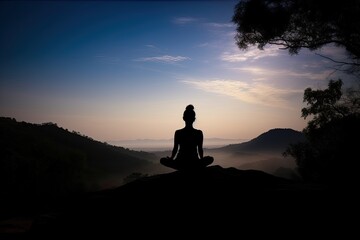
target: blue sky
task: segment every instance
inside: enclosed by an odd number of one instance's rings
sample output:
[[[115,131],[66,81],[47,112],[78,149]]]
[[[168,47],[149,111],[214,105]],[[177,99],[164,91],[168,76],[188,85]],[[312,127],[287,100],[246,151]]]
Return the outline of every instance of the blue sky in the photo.
[[[223,1],[53,1],[0,2],[0,115],[34,123],[53,122],[64,128],[77,131],[101,141],[128,139],[165,139],[173,137],[174,130],[184,127],[182,114],[187,104],[194,104],[197,115],[195,127],[203,130],[205,137],[250,139],[272,128],[291,128],[301,131],[306,125],[306,120],[300,118],[303,92],[306,87],[325,88],[329,80],[343,76],[334,70],[330,61],[304,49],[299,55],[291,56],[285,51],[269,45],[263,52],[254,47],[244,51],[238,49],[234,41],[235,27],[231,22],[234,7],[237,1]],[[329,46],[317,52],[336,59],[344,59],[344,50]],[[346,84],[351,85],[350,79]]]

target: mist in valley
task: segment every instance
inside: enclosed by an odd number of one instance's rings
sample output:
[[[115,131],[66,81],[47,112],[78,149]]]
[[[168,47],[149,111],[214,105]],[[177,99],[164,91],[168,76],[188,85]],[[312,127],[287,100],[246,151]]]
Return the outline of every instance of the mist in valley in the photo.
[[[225,168],[233,167],[242,170],[246,170],[250,169],[259,170],[281,177],[292,179],[298,179],[299,177],[296,170],[296,164],[294,159],[290,157],[284,157],[281,152],[231,152],[218,148],[204,148],[204,156],[210,156],[214,157],[214,161],[211,165],[219,165]],[[160,158],[170,156],[171,154],[171,149],[161,151],[152,151],[152,153],[156,155],[156,159],[151,160],[152,164],[139,171],[149,175],[161,174],[176,171],[160,164]]]
[[[294,180],[301,180],[300,176],[297,172],[297,166],[294,158],[290,157],[284,157],[283,154],[289,145],[303,140],[305,136],[300,132],[292,129],[276,128],[268,131],[250,140],[213,138],[209,139],[204,139],[204,156],[213,156],[214,162],[210,165],[218,165],[224,168],[235,168],[241,170],[259,170],[276,176]],[[172,139],[164,140],[156,140],[147,139],[143,140],[119,141],[113,143],[120,144],[127,144],[126,146],[117,145],[123,147],[128,147],[130,151],[139,151],[142,155],[144,160],[146,160],[146,164],[137,165],[136,168],[128,169],[125,173],[117,174],[112,174],[108,173],[101,178],[100,186],[103,188],[115,187],[144,176],[148,176],[172,172],[176,170],[160,164],[160,159],[171,156],[173,141]],[[113,167],[108,166],[109,170]]]

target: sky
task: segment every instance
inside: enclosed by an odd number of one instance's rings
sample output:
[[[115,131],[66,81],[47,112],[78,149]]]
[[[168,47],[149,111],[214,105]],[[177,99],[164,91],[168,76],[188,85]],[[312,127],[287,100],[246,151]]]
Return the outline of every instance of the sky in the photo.
[[[193,104],[196,112],[194,127],[203,131],[205,138],[251,139],[273,128],[290,128],[301,131],[309,119],[301,119],[301,108],[306,106],[303,102],[303,93],[306,87],[317,89],[326,87],[329,80],[341,77],[341,72],[335,71],[333,63],[315,53],[340,60],[346,56],[342,49],[330,46],[315,52],[303,50],[297,55],[291,55],[276,46],[269,46],[262,50],[252,47],[245,51],[239,49],[235,42],[236,27],[231,20],[237,0],[213,1],[28,1],[0,1],[0,116],[14,118],[19,121],[38,123],[52,122],[65,129],[75,131],[100,141],[110,141],[132,139],[171,139],[175,130],[183,127],[182,114],[188,104]]]

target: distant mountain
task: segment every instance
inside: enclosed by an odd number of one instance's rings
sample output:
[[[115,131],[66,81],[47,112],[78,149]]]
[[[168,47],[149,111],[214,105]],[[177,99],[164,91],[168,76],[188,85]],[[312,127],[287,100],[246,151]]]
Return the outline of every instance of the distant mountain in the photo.
[[[302,132],[287,128],[276,128],[270,130],[247,142],[242,143],[238,144],[234,144],[228,145],[218,149],[221,150],[231,152],[281,152],[285,151],[287,147],[291,144],[300,142],[306,140]]]
[[[254,169],[264,171],[274,175],[293,179],[298,177],[296,161],[291,157],[284,158],[283,154],[288,146],[295,143],[306,140],[302,132],[287,128],[275,128],[263,133],[249,141],[241,143],[228,145],[220,148],[208,149],[205,150],[205,155],[210,155],[214,157],[215,163],[223,166],[234,167],[241,169]]]

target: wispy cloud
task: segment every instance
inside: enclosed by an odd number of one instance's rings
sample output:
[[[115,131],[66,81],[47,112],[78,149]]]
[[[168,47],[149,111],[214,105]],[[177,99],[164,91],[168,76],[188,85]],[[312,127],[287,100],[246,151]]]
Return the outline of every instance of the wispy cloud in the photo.
[[[190,59],[191,58],[182,56],[178,56],[162,55],[164,56],[146,57],[135,59],[135,61],[148,62],[155,62],[170,63],[174,63],[183,61],[190,60]]]
[[[266,84],[262,82],[252,82],[250,83],[241,81],[233,80],[221,80],[217,79],[215,80],[183,80],[182,83],[188,84],[197,88],[204,91],[219,94],[224,95],[235,98],[248,103],[257,104],[267,106],[283,108],[290,108],[290,103],[287,99],[295,94],[301,94],[304,92],[300,90],[283,89]]]
[[[261,58],[268,57],[274,57],[279,55],[281,50],[276,47],[269,47],[263,50],[261,50],[256,47],[250,47],[250,48],[246,50],[242,50],[236,49],[236,51],[227,52],[223,52],[220,58],[222,61],[231,62],[236,62],[253,61]]]
[[[211,27],[218,28],[231,28],[235,26],[234,24],[230,23],[222,23],[208,22],[210,23],[206,23],[206,25]]]
[[[174,18],[173,21],[175,24],[179,24],[182,25],[192,23],[197,21],[197,19],[192,17],[176,17],[178,18]]]
[[[315,80],[322,80],[324,79],[332,73],[332,70],[321,70],[323,71],[316,70],[316,72],[308,71],[298,72],[290,70],[283,70],[279,69],[273,70],[268,69],[259,67],[240,67],[238,68],[231,68],[237,70],[238,70],[242,72],[249,73],[253,75],[262,76],[266,76],[266,79],[277,77],[281,76],[282,78],[286,77],[291,78],[295,78],[293,77],[299,78]]]

